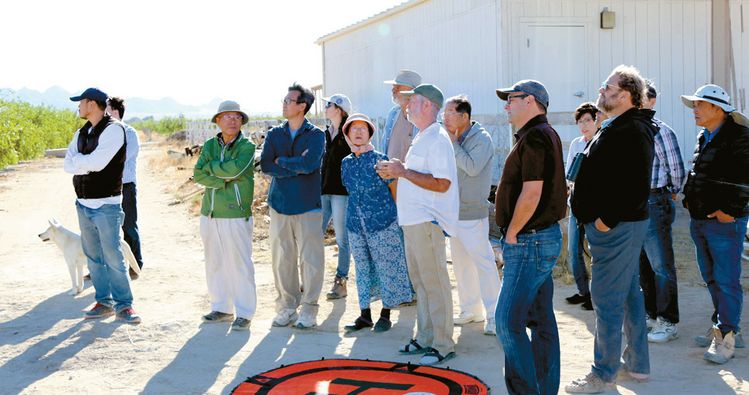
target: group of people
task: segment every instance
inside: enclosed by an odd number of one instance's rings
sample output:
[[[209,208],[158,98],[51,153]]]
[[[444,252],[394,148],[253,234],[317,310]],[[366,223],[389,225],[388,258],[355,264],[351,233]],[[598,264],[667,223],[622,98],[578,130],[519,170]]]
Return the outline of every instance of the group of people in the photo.
[[[324,132],[305,118],[316,98],[310,90],[295,83],[289,87],[282,105],[284,122],[268,131],[259,164],[271,181],[268,195],[272,264],[276,293],[275,327],[315,328],[324,278],[324,236],[332,219],[339,257],[328,299],[346,298],[350,259],[353,254],[360,316],[343,330],[384,332],[392,328],[391,309],[417,304],[417,332],[397,352],[421,355],[420,364],[437,365],[455,356],[453,326],[485,321],[484,334],[496,336],[505,353],[504,376],[509,393],[557,393],[560,379],[560,343],[553,305],[552,271],[563,247],[560,223],[570,210],[568,250],[578,292],[566,300],[594,311],[596,324],[592,372],[564,387],[570,393],[604,392],[621,375],[645,381],[650,373],[648,342],[664,342],[678,337],[678,298],[671,232],[678,192],[683,192],[683,204],[689,211],[699,267],[714,305],[709,333],[695,339],[706,348],[705,360],[725,364],[743,344],[739,326],[743,296],[740,281],[742,240],[749,216],[749,121],[731,105],[729,96],[717,85],[706,85],[681,100],[694,111],[696,124],[702,127],[694,153],[694,166],[686,177],[676,136],[670,127],[653,116],[658,91],[632,66],[617,66],[600,87],[597,103],[583,103],[573,115],[582,135],[571,143],[565,167],[561,138],[547,120],[550,96],[542,83],[529,79],[495,91],[516,134],[496,191],[494,219],[502,234],[503,281],[499,276],[488,236],[493,146],[490,134],[471,117],[471,103],[464,94],[445,99],[437,85],[422,83],[420,74],[402,69],[389,84],[394,105],[381,131],[367,115],[354,112],[351,100],[342,93],[323,98],[328,126]],[[202,318],[207,322],[230,322],[233,330],[248,330],[257,307],[252,248],[255,145],[240,132],[248,117],[237,102],[224,101],[212,119],[221,131],[206,141],[194,169],[194,182],[205,186],[200,222],[211,311]],[[122,220],[123,172],[128,141],[122,124],[106,113],[106,94],[90,89],[77,98],[81,117],[90,121],[74,135],[64,167],[73,174],[82,236],[98,301],[85,318],[116,315],[127,322],[137,323],[122,253],[115,243]],[[449,237],[460,307],[455,317],[446,258],[446,237]],[[592,261],[590,276],[585,269],[583,239],[587,239]],[[370,307],[378,299],[383,305],[375,322]]]

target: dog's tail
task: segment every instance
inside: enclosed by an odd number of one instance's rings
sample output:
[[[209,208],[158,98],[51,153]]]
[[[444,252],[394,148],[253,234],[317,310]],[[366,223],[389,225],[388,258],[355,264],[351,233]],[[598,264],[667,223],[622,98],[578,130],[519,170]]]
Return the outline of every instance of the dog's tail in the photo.
[[[123,240],[121,240],[121,245],[123,252],[124,258],[128,265],[135,273],[140,274],[141,269],[140,268],[129,245]]]

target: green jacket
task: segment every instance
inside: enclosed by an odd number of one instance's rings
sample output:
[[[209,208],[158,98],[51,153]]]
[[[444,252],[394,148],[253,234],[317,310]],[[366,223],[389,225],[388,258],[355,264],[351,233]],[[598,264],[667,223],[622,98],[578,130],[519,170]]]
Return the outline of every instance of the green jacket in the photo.
[[[213,218],[248,218],[252,216],[252,205],[254,190],[254,159],[255,145],[241,134],[227,145],[223,143],[220,134],[207,140],[204,144],[199,158],[194,169],[194,181],[206,187],[201,206],[201,214]]]

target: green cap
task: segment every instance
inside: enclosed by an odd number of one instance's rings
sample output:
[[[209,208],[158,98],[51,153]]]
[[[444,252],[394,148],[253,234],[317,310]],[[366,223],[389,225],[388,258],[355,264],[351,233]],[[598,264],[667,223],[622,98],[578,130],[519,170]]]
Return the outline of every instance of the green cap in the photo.
[[[439,88],[431,84],[421,84],[415,88],[411,91],[404,91],[400,93],[405,96],[410,96],[416,94],[420,95],[424,97],[435,104],[440,108],[443,106],[444,98],[443,94]]]

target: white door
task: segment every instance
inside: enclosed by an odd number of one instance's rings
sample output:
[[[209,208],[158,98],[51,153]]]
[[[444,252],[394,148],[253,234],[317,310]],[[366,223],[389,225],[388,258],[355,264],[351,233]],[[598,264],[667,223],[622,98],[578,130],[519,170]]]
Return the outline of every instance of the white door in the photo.
[[[549,92],[550,100],[549,112],[573,112],[581,102],[591,99],[586,85],[587,67],[586,57],[585,26],[581,25],[559,25],[525,24],[522,29],[525,33],[525,40],[521,44],[521,57],[520,64],[516,71],[516,80],[525,79],[534,79],[543,83]]]

